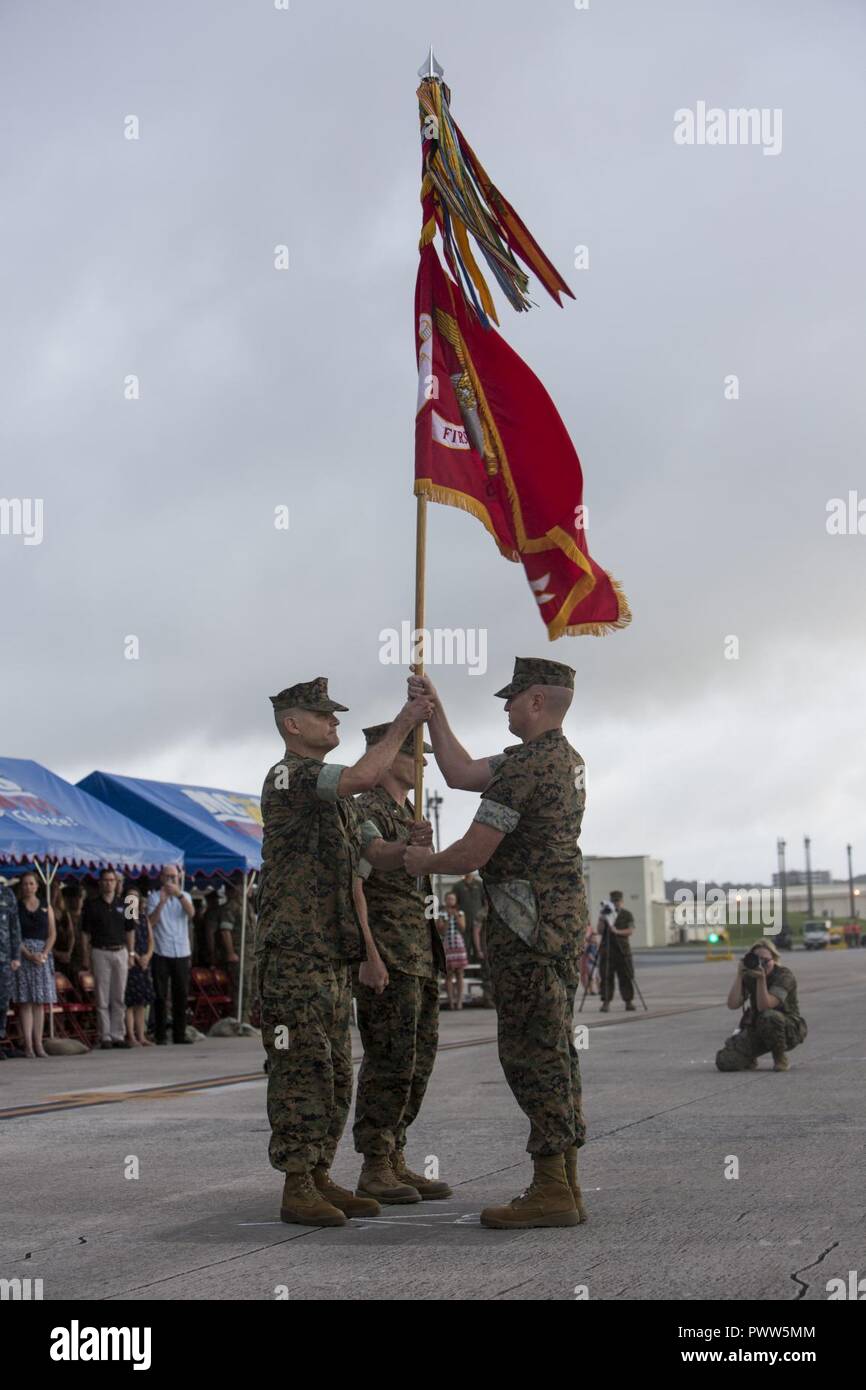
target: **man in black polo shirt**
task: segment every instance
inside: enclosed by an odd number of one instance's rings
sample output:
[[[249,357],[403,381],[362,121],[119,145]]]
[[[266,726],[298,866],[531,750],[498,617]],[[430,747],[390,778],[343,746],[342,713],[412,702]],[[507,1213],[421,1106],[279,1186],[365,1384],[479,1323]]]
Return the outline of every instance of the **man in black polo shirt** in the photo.
[[[87,900],[83,910],[81,928],[87,939],[95,983],[100,1044],[102,1048],[125,1046],[125,994],[128,970],[134,952],[135,922],[125,918],[123,901],[118,892],[118,877],[112,869],[103,869],[100,874],[98,897]]]

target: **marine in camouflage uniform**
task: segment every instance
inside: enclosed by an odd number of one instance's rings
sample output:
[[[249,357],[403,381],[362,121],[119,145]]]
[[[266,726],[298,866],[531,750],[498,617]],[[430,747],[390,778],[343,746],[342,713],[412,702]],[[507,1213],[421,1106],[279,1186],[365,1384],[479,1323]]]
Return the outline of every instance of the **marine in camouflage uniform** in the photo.
[[[405,1156],[407,1130],[418,1114],[437,1055],[439,1017],[439,973],[445,969],[444,949],[430,913],[433,897],[429,878],[422,878],[420,889],[402,866],[402,850],[421,824],[429,843],[429,824],[415,822],[413,806],[407,795],[414,779],[414,735],[409,736],[378,786],[357,798],[364,858],[361,862],[371,932],[388,970],[389,986],[379,995],[355,979],[357,1021],[365,1053],[358,1076],[353,1135],[356,1149],[365,1159],[357,1191],[387,1204],[446,1198],[452,1194],[446,1182],[422,1176],[407,1167]],[[378,742],[388,730],[385,724],[363,730],[368,747]]]
[[[617,910],[612,926],[608,923],[603,927],[599,951],[598,970],[600,982],[601,1012],[608,1012],[617,983],[627,1011],[634,1011],[634,967],[629,936],[616,936],[615,932],[634,930],[634,916],[622,906],[622,892],[612,892],[609,897]]]
[[[496,694],[505,700],[512,727],[525,740],[495,757],[474,761],[455,741],[439,708],[429,724],[435,752],[450,785],[481,788],[481,804],[465,840],[431,859],[430,871],[466,871],[459,846],[471,844],[475,825],[499,833],[497,845],[480,867],[488,901],[487,944],[498,1022],[499,1055],[510,1089],[531,1123],[527,1148],[535,1164],[535,1179],[527,1192],[506,1207],[482,1211],[482,1224],[499,1227],[576,1224],[586,1217],[577,1180],[577,1149],[586,1142],[579,1063],[573,1035],[573,1009],[579,978],[580,945],[588,914],[578,840],[585,803],[584,762],[562,733],[561,722],[573,692],[574,669],[545,659],[516,658],[512,682]],[[453,775],[455,747],[467,762],[467,776]],[[409,691],[420,689],[421,678],[412,678]]]
[[[754,991],[749,982],[755,980],[757,972],[742,971],[744,987],[743,993],[744,1005],[739,1031],[727,1038],[716,1056],[716,1066],[721,1071],[755,1070],[759,1056],[772,1053],[776,1071],[788,1070],[787,1053],[804,1041],[808,1031],[806,1021],[800,1014],[795,977],[791,970],[774,962],[773,968],[765,975],[767,992],[778,1001],[772,1008],[761,1010],[755,1006]]]
[[[13,963],[20,963],[21,936],[17,898],[9,885],[0,884],[0,1041],[6,1037],[6,1021],[9,1002],[12,991]]]
[[[343,1225],[347,1215],[377,1214],[378,1204],[359,1199],[330,1181],[329,1171],[349,1113],[353,1079],[350,1035],[351,965],[364,959],[382,968],[371,942],[365,947],[367,928],[363,898],[356,890],[360,857],[359,825],[353,794],[371,785],[380,774],[382,759],[367,761],[366,781],[353,769],[291,750],[287,740],[326,752],[338,742],[334,712],[347,709],[329,698],[326,679],[322,677],[290,687],[271,699],[279,727],[287,741],[285,754],[266,776],[261,801],[263,821],[262,874],[258,895],[257,958],[263,1040],[268,1056],[268,1115],[272,1132],[269,1151],[271,1165],[287,1175],[280,1217],[287,1221],[313,1225]],[[383,746],[390,757],[412,724],[402,711]],[[286,732],[291,719],[305,734]]]

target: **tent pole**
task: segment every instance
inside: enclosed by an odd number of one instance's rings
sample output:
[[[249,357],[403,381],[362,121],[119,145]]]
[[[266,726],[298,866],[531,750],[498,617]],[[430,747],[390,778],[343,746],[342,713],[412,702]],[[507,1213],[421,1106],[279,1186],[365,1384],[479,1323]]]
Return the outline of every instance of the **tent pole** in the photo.
[[[34,864],[38,874],[44,884],[46,893],[46,907],[51,908],[51,887],[57,871],[57,865],[51,870],[51,861],[46,858],[44,871],[38,859],[34,858]],[[53,1040],[55,1035],[53,1006],[49,1005],[49,1038]]]

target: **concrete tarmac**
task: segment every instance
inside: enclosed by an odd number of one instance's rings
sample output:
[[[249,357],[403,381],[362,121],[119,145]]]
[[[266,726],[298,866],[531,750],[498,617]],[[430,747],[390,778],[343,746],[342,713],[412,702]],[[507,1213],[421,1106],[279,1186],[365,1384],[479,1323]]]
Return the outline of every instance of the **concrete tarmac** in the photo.
[[[494,1012],[477,1009],[441,1015],[441,1049],[424,1108],[410,1135],[409,1162],[418,1168],[433,1156],[455,1192],[451,1200],[383,1209],[382,1217],[330,1231],[287,1226],[277,1219],[282,1179],[268,1166],[263,1055],[258,1040],[213,1039],[188,1047],[90,1053],[84,1057],[0,1062],[0,1163],[3,1217],[0,1238],[0,1279],[41,1278],[45,1300],[302,1299],[560,1300],[825,1299],[828,1279],[866,1272],[866,1026],[866,950],[785,954],[797,977],[810,1037],[791,1054],[791,1071],[776,1075],[765,1057],[756,1073],[720,1074],[712,1064],[715,1052],[737,1021],[723,1003],[735,965],[692,958],[636,966],[649,1013],[624,1014],[619,1000],[603,1018],[593,998],[575,1018],[589,1027],[582,1062],[589,1141],[579,1160],[590,1220],[580,1228],[518,1232],[486,1231],[477,1219],[483,1205],[509,1200],[530,1180],[526,1124],[498,1067]],[[337,1180],[352,1186],[360,1168],[348,1128],[333,1171]]]

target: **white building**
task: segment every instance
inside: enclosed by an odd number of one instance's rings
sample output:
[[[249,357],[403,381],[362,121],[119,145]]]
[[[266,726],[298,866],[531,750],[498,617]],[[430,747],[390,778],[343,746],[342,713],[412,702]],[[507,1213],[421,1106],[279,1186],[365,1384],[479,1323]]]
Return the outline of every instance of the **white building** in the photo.
[[[584,864],[590,919],[593,925],[597,924],[601,901],[609,897],[611,891],[620,890],[623,894],[623,906],[633,914],[635,921],[635,932],[631,940],[633,946],[665,946],[671,941],[672,907],[666,903],[663,862],[646,855],[636,856],[604,856],[584,855]]]
[[[850,917],[850,907],[849,886],[846,880],[827,883],[812,883],[813,916],[818,919],[828,917],[847,921]],[[808,890],[806,884],[788,885],[785,891],[787,911],[791,913],[808,913]],[[863,916],[862,895],[861,887],[855,884],[854,889],[855,912],[858,917]]]

